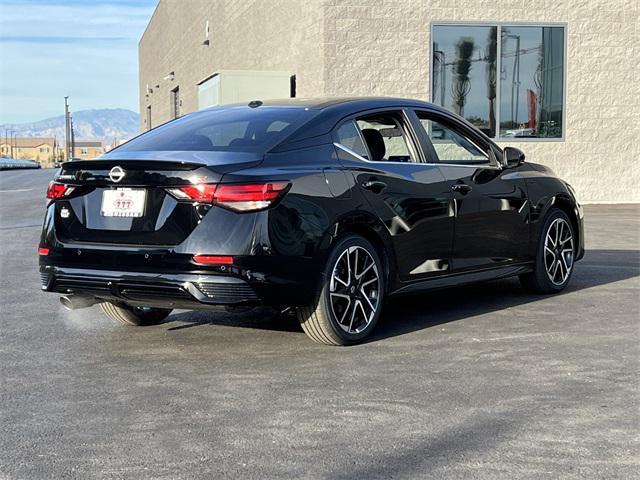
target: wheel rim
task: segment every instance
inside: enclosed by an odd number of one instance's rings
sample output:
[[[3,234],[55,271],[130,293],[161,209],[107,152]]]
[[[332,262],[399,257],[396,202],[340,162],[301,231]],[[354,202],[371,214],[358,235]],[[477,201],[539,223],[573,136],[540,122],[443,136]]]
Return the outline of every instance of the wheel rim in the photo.
[[[556,285],[561,285],[565,283],[569,276],[573,265],[574,247],[574,243],[572,231],[570,226],[566,220],[562,218],[557,218],[552,222],[547,231],[544,247],[544,258],[547,275],[551,282]]]
[[[378,268],[373,257],[364,247],[352,246],[342,252],[335,264],[332,273],[329,292],[331,307],[334,319],[341,329],[350,334],[358,334],[365,330],[373,320],[380,304],[379,294],[380,290],[380,281]]]

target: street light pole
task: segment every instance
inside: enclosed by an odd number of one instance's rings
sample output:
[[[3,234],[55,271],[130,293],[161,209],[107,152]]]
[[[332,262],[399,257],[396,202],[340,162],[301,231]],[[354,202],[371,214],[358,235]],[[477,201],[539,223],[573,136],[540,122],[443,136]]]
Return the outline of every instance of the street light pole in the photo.
[[[70,142],[70,120],[69,113],[68,96],[64,96],[65,104],[65,160],[70,160],[71,149]]]

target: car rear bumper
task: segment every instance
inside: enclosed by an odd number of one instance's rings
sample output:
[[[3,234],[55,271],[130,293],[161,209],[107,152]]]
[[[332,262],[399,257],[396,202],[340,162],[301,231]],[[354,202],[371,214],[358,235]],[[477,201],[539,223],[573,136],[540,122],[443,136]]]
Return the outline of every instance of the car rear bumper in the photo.
[[[218,305],[254,305],[266,303],[249,283],[238,277],[219,275],[152,273],[60,267],[42,265],[40,269],[42,290],[63,294],[88,295],[102,300],[121,302],[132,305],[149,306],[161,308],[173,308],[200,309]]]

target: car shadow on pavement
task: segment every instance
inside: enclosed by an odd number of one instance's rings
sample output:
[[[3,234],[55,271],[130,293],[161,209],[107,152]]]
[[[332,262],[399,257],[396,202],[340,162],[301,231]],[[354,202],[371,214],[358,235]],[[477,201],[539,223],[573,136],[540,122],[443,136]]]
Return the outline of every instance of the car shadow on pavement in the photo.
[[[382,317],[371,337],[365,343],[374,342],[455,321],[545,299],[550,296],[529,293],[522,289],[516,277],[464,286],[400,296],[390,299],[385,305]],[[570,285],[560,296],[640,276],[640,250],[588,250],[584,259],[577,263]],[[218,325],[292,332],[302,332],[295,316],[288,312],[283,314],[267,308],[258,308],[242,313],[232,313],[224,311],[192,311],[171,315],[166,322],[184,322],[183,325],[171,326],[168,330],[173,331],[200,325]]]

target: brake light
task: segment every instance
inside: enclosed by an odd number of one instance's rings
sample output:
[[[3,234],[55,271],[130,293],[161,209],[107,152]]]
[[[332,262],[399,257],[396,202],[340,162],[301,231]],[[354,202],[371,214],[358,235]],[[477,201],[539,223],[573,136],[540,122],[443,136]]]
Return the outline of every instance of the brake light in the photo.
[[[75,189],[75,186],[72,186],[52,181],[49,185],[47,191],[46,198],[53,200],[65,197],[72,193]]]
[[[284,194],[289,186],[289,182],[266,182],[262,183],[230,184],[200,184],[169,188],[166,191],[179,200],[194,202],[214,204],[237,211],[243,212],[261,210],[269,207]]]
[[[38,254],[41,256],[46,256],[49,254],[50,250],[49,248],[45,247],[39,247],[38,250]]]
[[[193,258],[194,262],[201,264],[212,265],[229,265],[233,264],[233,257],[231,256],[202,255],[195,255]]]
[[[220,184],[215,192],[213,203],[233,210],[247,212],[245,211],[261,210],[269,207],[279,198],[285,193],[289,185],[289,182],[265,182],[267,183],[237,184]]]

